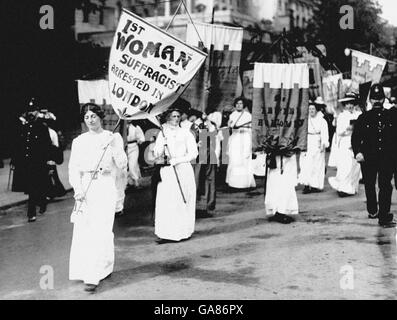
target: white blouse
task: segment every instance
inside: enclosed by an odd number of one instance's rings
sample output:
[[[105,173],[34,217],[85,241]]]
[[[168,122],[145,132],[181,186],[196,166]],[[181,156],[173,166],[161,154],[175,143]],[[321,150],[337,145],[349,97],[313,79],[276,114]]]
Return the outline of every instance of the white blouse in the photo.
[[[155,145],[153,151],[155,158],[161,158],[164,154],[171,159],[175,159],[178,164],[181,163],[191,162],[193,160],[198,156],[198,151],[196,142],[194,137],[190,130],[165,124],[163,126],[163,130],[164,134],[160,131],[157,137]],[[167,143],[168,148],[164,148]]]
[[[102,156],[106,146],[111,140],[112,132],[105,130],[98,134],[87,132],[82,134],[73,140],[69,164],[69,181],[76,194],[84,192],[82,185],[82,177],[84,173],[93,172],[96,168]],[[99,173],[111,173],[115,178],[117,168],[121,169],[125,169],[127,165],[127,157],[123,149],[123,141],[121,135],[118,133],[114,133],[113,143],[109,145],[101,161],[99,168]]]

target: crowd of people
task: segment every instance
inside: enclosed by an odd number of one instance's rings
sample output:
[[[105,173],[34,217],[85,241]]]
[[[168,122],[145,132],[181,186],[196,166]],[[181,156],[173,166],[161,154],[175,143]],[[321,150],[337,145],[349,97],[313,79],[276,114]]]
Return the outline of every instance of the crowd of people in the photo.
[[[328,178],[329,184],[339,197],[353,196],[357,194],[360,181],[364,183],[369,218],[378,220],[382,227],[395,227],[390,209],[392,188],[391,180],[397,166],[394,140],[397,136],[397,109],[393,106],[388,109],[384,108],[385,98],[382,86],[376,84],[371,89],[369,98],[371,110],[362,109],[363,101],[357,94],[349,93],[339,101],[342,109],[330,116],[323,101],[319,98],[309,104],[307,140],[307,150],[268,155],[262,150],[253,157],[252,148],[252,118],[247,100],[241,96],[234,101],[234,109],[225,123],[221,112],[209,106],[207,113],[194,110],[187,101],[179,100],[160,117],[161,127],[149,150],[154,166],[151,187],[155,212],[154,231],[159,244],[185,241],[191,238],[195,229],[196,203],[203,195],[206,201],[206,215],[212,218],[216,213],[216,189],[221,165],[227,165],[225,183],[230,189],[249,190],[256,187],[255,177],[256,172],[265,177],[265,207],[269,220],[285,224],[291,223],[299,212],[299,207],[296,189],[297,184],[303,185],[303,194],[323,192],[327,167],[336,167],[336,176]],[[97,104],[89,103],[82,107],[81,118],[88,130],[73,140],[69,164],[69,180],[74,190],[75,206],[70,220],[74,225],[70,259],[69,279],[85,281],[87,291],[94,292],[100,281],[111,275],[114,263],[114,244],[113,225],[115,217],[122,214],[126,187],[140,187],[139,146],[146,140],[143,131],[138,125],[128,124],[126,140],[118,133],[113,133],[103,128],[104,111]],[[63,162],[62,149],[59,144],[57,132],[52,129],[55,116],[46,110],[39,111],[32,101],[29,109],[20,119],[20,140],[13,158],[15,169],[13,190],[29,193],[28,214],[29,221],[35,221],[37,205],[42,214],[50,198],[64,195],[65,191],[56,172],[56,165]],[[375,185],[378,178],[379,196],[377,196]],[[327,164],[326,150],[331,152]]]

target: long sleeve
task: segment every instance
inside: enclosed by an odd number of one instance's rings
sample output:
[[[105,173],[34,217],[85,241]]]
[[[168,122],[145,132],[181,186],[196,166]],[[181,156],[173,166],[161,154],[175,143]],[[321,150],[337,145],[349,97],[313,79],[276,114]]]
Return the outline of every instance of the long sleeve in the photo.
[[[81,172],[79,168],[79,155],[78,140],[77,142],[75,138],[72,143],[70,158],[68,168],[69,177],[69,181],[74,190],[75,194],[79,194],[83,193],[81,181]]]
[[[112,147],[112,156],[117,168],[122,169],[126,168],[127,166],[128,159],[123,147],[123,140],[120,134],[115,132],[114,137],[114,144]]]
[[[362,151],[361,150],[362,138],[361,140],[362,132],[363,114],[359,116],[354,126],[353,131],[351,138],[351,143],[354,155],[355,156]]]
[[[337,123],[336,132],[338,136],[345,136],[350,134],[350,131],[349,133],[348,129],[350,125],[350,118],[344,113],[340,115],[337,121]]]
[[[164,137],[161,131],[160,131],[157,136],[154,148],[153,150],[154,158],[161,158],[164,153],[165,146],[164,148],[165,141]]]
[[[321,119],[321,143],[324,148],[330,147],[329,146],[329,136],[328,125],[325,119]]]
[[[136,126],[136,134],[137,140],[139,144],[143,143],[145,141],[145,137],[143,132],[141,128],[139,127],[141,126]]]
[[[176,160],[177,164],[181,163],[190,162],[195,159],[196,159],[198,155],[198,151],[196,142],[193,135],[189,130],[188,132],[187,130],[185,139],[186,147],[186,153],[185,155],[181,157],[177,157]]]

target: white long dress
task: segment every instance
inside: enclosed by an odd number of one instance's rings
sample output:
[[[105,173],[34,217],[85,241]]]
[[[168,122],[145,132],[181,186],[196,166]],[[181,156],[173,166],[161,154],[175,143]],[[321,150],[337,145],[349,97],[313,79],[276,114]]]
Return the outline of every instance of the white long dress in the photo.
[[[217,160],[217,165],[221,164],[220,163],[221,149],[221,143],[223,140],[223,135],[221,130],[219,130],[221,126],[222,120],[222,116],[221,112],[217,111],[216,111],[214,112],[213,112],[208,115],[208,119],[211,123],[212,124],[208,127],[210,128],[209,130],[211,131],[216,130],[217,134],[215,138],[215,152],[214,150]]]
[[[280,155],[276,157],[277,169],[269,169],[268,174],[265,201],[265,206],[267,215],[273,215],[277,213],[288,215],[295,215],[299,213],[298,202],[295,188],[297,184],[297,167],[296,154],[291,157],[282,157],[282,163]]]
[[[323,116],[319,111],[315,117],[310,117],[308,123],[308,132],[307,151],[301,154],[300,161],[301,171],[299,177],[299,183],[303,185],[322,190],[324,188],[325,168],[325,148],[327,148],[329,144],[328,131],[328,125]]]
[[[114,244],[113,225],[117,199],[115,181],[117,168],[127,168],[127,158],[123,148],[123,142],[120,134],[114,134],[114,147],[109,146],[99,167],[99,172],[93,180],[79,213],[72,213],[71,220],[74,224],[72,242],[70,254],[69,275],[69,280],[81,280],[88,284],[96,285],[113,271],[114,263]],[[102,133],[96,134],[88,132],[79,136],[73,140],[69,164],[69,180],[76,194],[84,194],[90,181],[92,175],[103,153],[105,147],[109,141],[111,133],[105,129]]]
[[[229,137],[228,146],[228,154],[229,160],[226,177],[226,183],[231,187],[241,189],[255,187],[256,185],[253,172],[252,149],[252,133],[251,128],[240,128],[233,131],[232,135]],[[246,124],[252,120],[251,114],[245,111],[240,118],[241,112],[235,111],[230,115],[231,126],[238,126]]]
[[[164,133],[166,140],[160,131],[153,150],[155,158],[163,157],[164,153],[170,158],[175,158],[179,164],[175,166],[186,202],[184,203],[173,167],[169,166],[162,167],[160,171],[161,180],[157,187],[157,193],[155,209],[155,233],[159,238],[176,241],[190,238],[194,231],[195,225],[196,193],[196,186],[193,168],[190,162],[198,156],[197,144],[193,135],[189,130],[164,124]],[[165,146],[165,142],[167,143],[170,153]]]
[[[128,127],[127,137],[128,147],[127,145],[128,163],[128,184],[133,185],[139,185],[139,180],[142,178],[138,161],[139,155],[139,144],[145,141],[145,137],[143,131],[139,126],[135,126],[131,124]]]
[[[358,115],[345,110],[338,117],[336,130],[338,149],[336,162],[337,166],[337,172],[336,177],[329,177],[328,181],[332,188],[338,191],[353,195],[358,192],[360,176],[361,172],[359,163],[355,160],[351,145],[351,136],[352,132],[349,128],[351,120],[356,120]]]

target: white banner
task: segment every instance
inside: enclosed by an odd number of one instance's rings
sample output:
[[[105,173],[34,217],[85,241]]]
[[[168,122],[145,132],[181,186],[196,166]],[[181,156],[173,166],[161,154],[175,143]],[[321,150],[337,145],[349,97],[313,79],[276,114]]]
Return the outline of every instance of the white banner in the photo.
[[[343,87],[343,75],[341,74],[334,74],[336,75],[331,75],[323,78],[323,87],[324,101],[327,106],[327,110],[328,112],[333,114],[337,113],[338,103],[338,99],[341,98],[340,95],[341,91]]]
[[[265,146],[265,151],[281,149],[288,152],[299,149],[302,151],[307,149],[307,131],[309,96],[309,69],[307,64],[285,64],[255,63],[253,87],[254,91],[252,119],[252,138],[254,148]]]
[[[386,60],[358,51],[352,50],[352,90],[357,93],[359,92],[359,85],[367,82],[378,83],[382,76],[383,71],[387,62]]]
[[[189,87],[184,94],[183,97],[190,102],[193,108],[206,112],[206,108],[217,109],[220,111],[226,107],[232,108],[239,77],[242,42],[243,38],[243,28],[239,28],[203,23],[196,23],[195,26],[188,24],[187,31],[186,42],[193,46],[204,47],[211,55],[197,74]]]
[[[169,108],[186,88],[206,58],[205,53],[185,43],[128,11],[123,9],[110,53],[109,66],[109,88],[111,103],[118,114],[124,114],[123,119],[142,119],[156,116]]]

